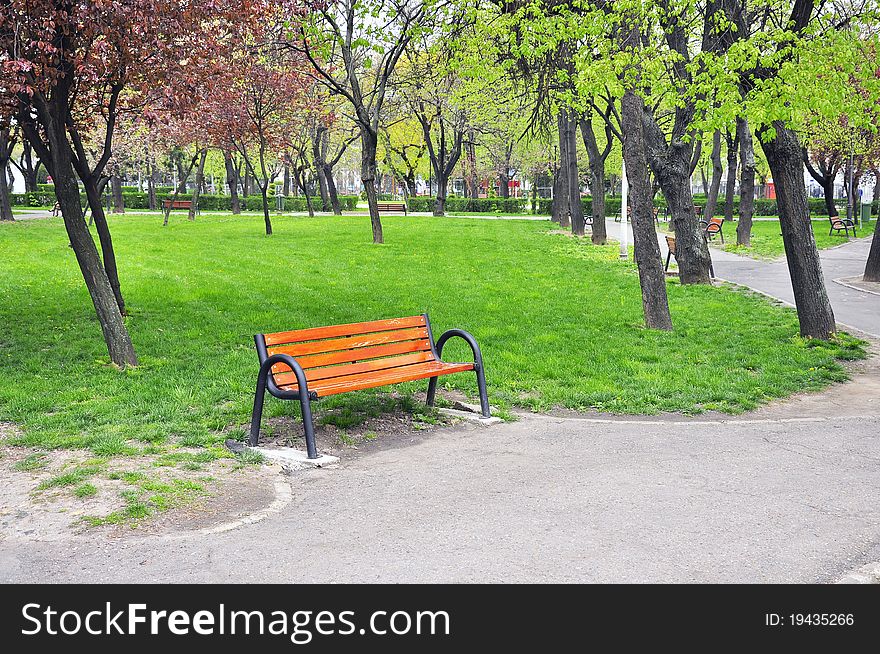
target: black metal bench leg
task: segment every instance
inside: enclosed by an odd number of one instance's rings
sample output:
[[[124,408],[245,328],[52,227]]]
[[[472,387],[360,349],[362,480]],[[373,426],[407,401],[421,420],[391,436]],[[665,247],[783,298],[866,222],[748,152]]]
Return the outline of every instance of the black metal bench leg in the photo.
[[[487,418],[491,417],[490,408],[487,393],[485,374],[482,365],[477,364],[475,367],[480,397],[481,411],[483,417]]]
[[[318,458],[315,441],[314,427],[311,409],[311,402],[307,394],[301,394],[300,399],[307,451],[307,455],[309,459],[314,459]]]
[[[668,271],[670,264],[672,256],[672,252],[673,251],[669,250],[667,256],[664,271]]]
[[[433,407],[435,403],[435,398],[437,382],[437,377],[431,377],[429,381],[426,398],[426,406]]]
[[[253,447],[258,444],[259,435],[266,388],[266,379],[261,375],[258,379],[254,402],[250,432],[249,445]]]

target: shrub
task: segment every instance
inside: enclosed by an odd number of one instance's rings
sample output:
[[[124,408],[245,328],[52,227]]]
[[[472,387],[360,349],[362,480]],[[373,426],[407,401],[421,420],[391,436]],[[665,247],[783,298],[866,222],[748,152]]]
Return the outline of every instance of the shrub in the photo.
[[[497,197],[472,199],[456,196],[451,196],[446,199],[446,212],[475,212],[486,213],[493,212],[509,214],[519,214],[525,212],[528,202],[528,198],[503,198]],[[408,210],[414,212],[432,212],[436,198],[427,196],[408,197],[407,202]]]

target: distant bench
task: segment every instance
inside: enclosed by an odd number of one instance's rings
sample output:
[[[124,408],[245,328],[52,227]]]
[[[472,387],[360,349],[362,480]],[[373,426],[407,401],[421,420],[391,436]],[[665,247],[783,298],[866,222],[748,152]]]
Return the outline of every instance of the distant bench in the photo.
[[[180,200],[164,199],[162,203],[163,209],[166,213],[172,210],[191,210],[193,205],[192,200]],[[199,213],[199,209],[196,205],[196,213]]]
[[[407,207],[405,202],[384,202],[377,202],[377,208],[379,212],[401,212],[407,215]]]

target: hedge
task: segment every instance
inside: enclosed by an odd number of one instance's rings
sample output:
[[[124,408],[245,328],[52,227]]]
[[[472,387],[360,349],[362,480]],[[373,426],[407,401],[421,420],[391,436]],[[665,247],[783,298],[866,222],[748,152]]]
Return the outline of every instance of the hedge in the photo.
[[[43,192],[31,193],[11,194],[10,198],[12,206],[51,206],[55,204],[54,188],[50,185],[42,185],[52,189],[50,193]],[[226,211],[231,210],[231,203],[230,196],[223,195],[201,194],[199,201],[199,205],[202,210],[213,210]],[[147,192],[123,192],[124,207],[132,209],[149,209],[149,201]],[[286,197],[284,203],[285,211],[306,211],[308,207],[304,196]],[[262,200],[261,195],[252,195],[240,198],[244,209],[248,211],[262,211]],[[352,211],[357,208],[358,196],[340,196],[339,200],[343,210]],[[157,194],[157,199],[161,206],[162,200],[173,195],[169,192]],[[274,211],[277,205],[275,197],[270,197],[270,208]],[[320,199],[313,198],[314,207],[319,210]],[[189,199],[191,195],[179,195],[177,199],[184,200]]]
[[[754,215],[759,216],[778,216],[777,200],[773,199],[756,199]],[[808,203],[811,215],[827,216],[828,212],[823,198],[808,198]],[[619,196],[612,197],[606,196],[606,215],[620,214],[621,200]],[[548,216],[551,212],[551,199],[542,198],[538,200],[537,214]],[[592,214],[592,200],[589,196],[581,198],[585,214]],[[723,214],[725,203],[725,196],[719,196],[715,215]],[[654,201],[654,206],[666,209],[666,199],[659,195]],[[706,202],[704,197],[696,196],[694,205],[705,208]],[[733,212],[736,217],[739,212],[739,198],[735,196]]]
[[[446,212],[479,212],[484,213],[495,212],[511,214],[517,214],[524,213],[527,209],[528,198],[467,198],[456,196],[451,196],[446,199]],[[428,196],[408,197],[407,202],[408,210],[414,212],[433,212],[435,198]]]

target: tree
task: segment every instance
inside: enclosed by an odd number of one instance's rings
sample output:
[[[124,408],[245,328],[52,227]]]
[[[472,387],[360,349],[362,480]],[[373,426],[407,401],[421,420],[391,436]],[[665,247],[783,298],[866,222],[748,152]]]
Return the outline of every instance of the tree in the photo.
[[[361,177],[368,202],[374,243],[384,243],[376,189],[377,157],[381,116],[391,80],[398,62],[425,18],[426,3],[403,0],[375,0],[369,3],[358,0],[309,0],[310,20],[301,24],[298,48],[311,63],[315,79],[332,93],[346,99],[352,110],[351,118],[358,128],[361,136]]]
[[[737,235],[737,245],[750,247],[752,220],[754,211],[756,166],[755,155],[751,130],[747,119],[739,117],[737,121],[737,132],[735,141],[738,140],[740,151],[740,194],[739,219],[736,231]]]
[[[307,65],[295,48],[287,47],[284,42],[272,41],[266,42],[261,38],[264,33],[272,34],[279,33],[282,7],[276,12],[272,12],[248,34],[232,55],[231,65],[227,66],[221,83],[216,84],[209,98],[205,102],[210,119],[206,126],[215,143],[224,150],[235,149],[242,158],[246,168],[260,190],[266,235],[272,234],[268,193],[270,185],[283,169],[282,153],[289,151],[294,130],[302,124],[301,114],[311,108],[308,100],[314,100],[312,77],[306,72]]]
[[[201,61],[213,62],[212,54],[221,46],[229,27],[245,21],[253,9],[251,0],[214,0],[202,4],[177,0],[129,0],[124,3],[99,3],[82,0],[7,0],[0,10],[0,47],[5,81],[0,92],[14,112],[24,136],[54,179],[55,190],[70,242],[95,308],[112,362],[118,366],[137,365],[137,356],[122,318],[125,305],[121,294],[112,242],[98,191],[111,155],[115,126],[120,113],[139,109],[159,95],[172,100],[191,72],[192,52],[202,52]],[[99,236],[103,264],[82,216],[78,180],[83,184]],[[96,132],[101,138],[100,156],[91,159],[85,148],[85,141]],[[184,92],[177,97],[184,101],[188,98]]]
[[[16,145],[18,136],[16,129],[10,124],[5,125],[0,125],[0,221],[13,221],[14,219],[11,206],[9,182],[6,172],[9,166],[13,151]]]
[[[407,78],[397,85],[409,108],[421,127],[423,139],[427,151],[437,188],[433,212],[435,216],[444,216],[449,181],[462,153],[462,142],[468,126],[466,113],[454,100],[455,89],[459,83],[458,77],[451,68],[442,63],[450,58],[443,42],[431,46],[425,38],[411,42],[420,48],[407,48],[406,66]]]

